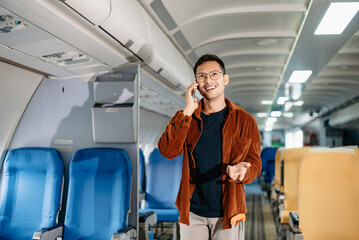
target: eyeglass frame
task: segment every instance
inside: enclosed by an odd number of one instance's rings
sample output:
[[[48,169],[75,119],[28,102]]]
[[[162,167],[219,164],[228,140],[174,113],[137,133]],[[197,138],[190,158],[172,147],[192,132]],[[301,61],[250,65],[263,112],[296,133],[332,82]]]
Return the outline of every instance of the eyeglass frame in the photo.
[[[207,73],[200,73],[196,74],[196,79],[195,77],[196,82],[200,83],[203,82],[204,82],[205,79],[208,75],[210,79],[216,81],[220,78],[218,77],[217,79],[213,79],[211,76],[211,73],[215,72],[219,72],[217,73],[224,75],[224,73],[219,71],[220,70],[213,70]],[[203,81],[197,81],[199,80],[197,79],[198,77],[197,75],[199,74],[204,74],[204,78]]]

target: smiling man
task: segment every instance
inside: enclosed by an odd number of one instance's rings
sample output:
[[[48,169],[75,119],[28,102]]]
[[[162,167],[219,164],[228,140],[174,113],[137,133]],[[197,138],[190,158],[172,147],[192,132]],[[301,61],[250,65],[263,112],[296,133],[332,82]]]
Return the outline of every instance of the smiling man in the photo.
[[[257,125],[253,117],[241,108],[234,104],[224,96],[224,91],[229,82],[229,78],[222,60],[215,55],[207,54],[199,58],[193,69],[196,81],[189,86],[185,95],[186,105],[183,110],[178,111],[167,126],[165,131],[159,139],[158,146],[162,155],[171,159],[183,153],[183,163],[181,185],[177,196],[176,205],[180,213],[180,232],[182,240],[197,239],[201,240],[216,239],[231,239],[230,220],[235,215],[248,212],[245,205],[245,196],[243,183],[250,183],[261,173],[260,144],[260,137]],[[199,102],[192,95],[196,88],[204,98]]]

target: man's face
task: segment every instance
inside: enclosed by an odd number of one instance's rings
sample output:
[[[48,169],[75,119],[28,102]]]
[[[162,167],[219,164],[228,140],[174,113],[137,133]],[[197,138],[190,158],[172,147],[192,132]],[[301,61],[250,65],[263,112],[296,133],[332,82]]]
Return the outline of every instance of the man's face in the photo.
[[[198,88],[202,96],[206,99],[215,99],[224,97],[224,93],[225,85],[227,85],[229,81],[229,77],[226,73],[225,76],[219,64],[215,61],[208,61],[198,66],[196,74],[197,84],[198,82]]]

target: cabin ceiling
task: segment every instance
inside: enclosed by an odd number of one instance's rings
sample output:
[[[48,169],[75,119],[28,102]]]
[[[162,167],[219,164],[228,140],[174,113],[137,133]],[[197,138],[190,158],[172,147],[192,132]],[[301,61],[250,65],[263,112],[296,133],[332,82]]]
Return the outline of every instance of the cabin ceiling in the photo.
[[[317,0],[313,1],[305,0],[255,0],[249,1],[227,0],[223,1],[213,0],[180,1],[166,0],[139,0],[140,3],[193,66],[198,57],[207,53],[214,53],[224,60],[230,79],[230,83],[225,91],[226,96],[235,103],[242,106],[255,117],[260,128],[264,129],[266,117],[259,118],[256,113],[267,113],[268,117],[272,110],[294,113],[292,118],[280,116],[273,128],[280,129],[303,125],[309,121],[355,98],[359,95],[359,13],[355,17],[341,35],[328,35],[316,36],[314,32],[331,1],[325,0]],[[311,78],[304,84],[289,84],[288,80],[293,70],[308,70],[313,70]],[[277,105],[277,99],[283,96],[289,97],[288,102],[303,101],[303,106],[292,106],[289,110],[285,111],[285,105]],[[274,103],[270,105],[262,105],[261,100],[270,100]]]
[[[122,1],[131,10],[137,4],[142,12],[148,15],[172,42],[191,67],[202,54],[214,53],[224,60],[231,81],[224,94],[231,100],[244,108],[256,118],[260,129],[264,129],[266,120],[272,111],[279,111],[293,113],[293,117],[280,116],[272,128],[280,129],[303,125],[312,120],[359,98],[359,13],[355,17],[341,35],[314,35],[315,30],[331,2],[345,2],[341,0],[253,0],[249,1],[241,0],[136,0],[138,2]],[[22,24],[14,26],[11,32],[0,29],[0,59],[8,59],[19,64],[55,77],[65,78],[77,75],[89,75],[108,71],[140,62],[140,58],[117,40],[107,35],[96,25],[79,15],[70,14],[71,9],[64,10],[64,19],[49,13],[45,6],[59,5],[62,10],[67,0],[15,1],[0,0],[0,26],[4,26],[4,21],[14,22],[20,20]],[[140,88],[141,106],[164,115],[172,116],[176,109],[184,107],[183,89],[159,86],[150,83],[143,83]],[[289,84],[288,80],[293,70],[312,70],[312,75],[305,84]],[[142,39],[141,30],[136,29],[143,23],[132,20],[128,23],[128,31]],[[287,106],[277,104],[278,97],[288,97]],[[149,75],[160,73],[160,67],[150,70],[143,68]],[[182,78],[182,87],[193,80]],[[262,99],[274,102],[269,105],[261,104]],[[294,102],[303,101],[303,106],[294,106]],[[110,6],[116,0],[108,1],[103,4]],[[265,117],[258,117],[257,113],[264,113]],[[14,19],[2,19],[9,15]],[[77,1],[83,4],[87,1]],[[288,110],[289,104],[293,106]]]

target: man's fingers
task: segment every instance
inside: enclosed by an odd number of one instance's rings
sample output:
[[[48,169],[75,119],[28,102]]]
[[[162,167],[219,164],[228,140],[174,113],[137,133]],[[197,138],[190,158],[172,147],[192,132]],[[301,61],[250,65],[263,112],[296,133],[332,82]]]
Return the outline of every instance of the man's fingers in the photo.
[[[251,167],[251,164],[247,162],[242,162],[237,165],[231,166],[227,166],[226,171],[227,174],[232,180],[237,181],[237,180],[242,181],[244,178],[248,168]]]
[[[239,181],[242,181],[244,179],[245,173],[241,172],[239,175]]]
[[[247,162],[243,162],[244,166],[243,164],[243,167],[247,168],[251,167],[251,164]]]
[[[236,181],[236,180],[238,176],[239,175],[235,173],[235,170],[233,166],[227,166],[227,167],[226,171],[228,176],[233,180]]]

